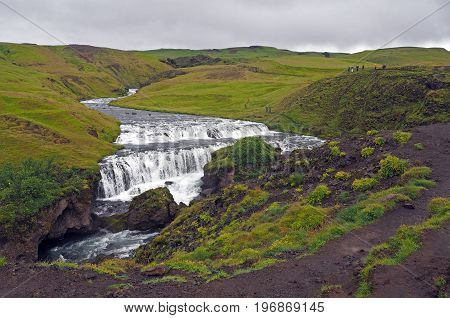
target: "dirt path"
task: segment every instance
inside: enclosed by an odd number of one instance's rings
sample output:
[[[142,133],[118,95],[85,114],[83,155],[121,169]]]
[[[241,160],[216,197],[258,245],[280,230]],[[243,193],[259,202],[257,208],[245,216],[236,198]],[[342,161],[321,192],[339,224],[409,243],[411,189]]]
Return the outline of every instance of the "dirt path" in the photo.
[[[372,246],[385,241],[394,234],[400,225],[420,222],[427,217],[426,206],[431,197],[450,195],[450,170],[448,166],[450,157],[450,124],[438,124],[414,128],[412,143],[422,142],[426,149],[419,151],[410,146],[401,146],[396,154],[402,157],[407,157],[426,164],[433,168],[433,179],[438,182],[436,187],[424,192],[420,198],[414,201],[415,209],[411,210],[401,207],[387,213],[374,223],[328,243],[315,254],[304,258],[291,260],[254,272],[227,279],[214,281],[208,284],[192,281],[182,284],[169,283],[156,285],[141,285],[143,278],[139,273],[132,274],[124,281],[100,275],[72,270],[61,270],[54,268],[39,268],[35,266],[8,266],[0,272],[0,295],[8,297],[85,297],[108,296],[158,297],[320,297],[320,289],[324,284],[343,285],[333,296],[349,297],[355,292],[358,284],[358,274],[367,255]],[[449,232],[447,227],[439,231],[427,233],[422,250],[414,254],[404,265],[419,276],[419,280],[397,266],[388,268],[377,269],[373,276],[374,296],[418,297],[433,296],[433,287],[429,284],[436,275],[448,275],[448,244]],[[135,287],[115,293],[107,286],[122,282],[130,283]],[[429,283],[423,283],[422,278]]]

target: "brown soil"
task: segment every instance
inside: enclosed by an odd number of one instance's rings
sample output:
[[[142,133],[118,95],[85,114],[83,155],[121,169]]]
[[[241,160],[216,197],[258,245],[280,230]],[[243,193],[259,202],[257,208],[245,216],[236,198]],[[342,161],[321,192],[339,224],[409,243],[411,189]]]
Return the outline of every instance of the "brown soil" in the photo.
[[[439,196],[450,196],[450,170],[448,166],[450,155],[450,124],[438,124],[414,128],[412,141],[395,151],[397,155],[427,164],[433,168],[433,179],[437,181],[437,186],[425,192],[414,203],[415,209],[400,207],[384,215],[374,223],[345,235],[340,238],[330,242],[313,255],[298,259],[294,258],[267,268],[232,278],[214,281],[208,284],[192,279],[183,284],[169,283],[154,285],[145,285],[141,282],[147,278],[138,272],[130,273],[128,277],[122,280],[85,271],[38,267],[32,264],[10,264],[0,270],[0,295],[5,297],[149,297],[319,297],[322,285],[342,285],[326,296],[336,296],[351,297],[356,291],[358,284],[358,274],[371,247],[385,241],[394,234],[400,225],[418,223],[427,217],[426,205],[431,198]],[[449,282],[449,223],[441,229],[424,234],[422,249],[411,256],[402,266],[382,267],[375,270],[371,278],[374,297],[433,297],[438,295],[433,282],[434,277],[445,276]],[[134,287],[126,290],[115,290],[108,287],[116,283],[130,283]],[[425,147],[423,151],[416,150],[412,145],[420,141]]]

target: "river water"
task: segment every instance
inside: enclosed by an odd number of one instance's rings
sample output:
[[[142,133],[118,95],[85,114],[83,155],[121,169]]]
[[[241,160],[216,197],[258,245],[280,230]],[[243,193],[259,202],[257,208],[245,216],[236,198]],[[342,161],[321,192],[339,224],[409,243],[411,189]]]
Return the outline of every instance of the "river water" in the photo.
[[[132,198],[150,189],[164,186],[168,188],[177,203],[189,204],[201,192],[201,179],[204,165],[211,161],[211,154],[216,150],[231,144],[240,138],[254,136],[261,136],[269,143],[285,152],[300,148],[310,148],[321,145],[322,141],[315,137],[273,132],[264,124],[247,121],[126,109],[108,105],[115,98],[100,98],[81,102],[86,106],[117,118],[121,123],[121,132],[116,141],[123,148],[115,154],[104,158],[100,163],[101,180],[98,185],[96,202],[94,212],[100,216],[104,216],[126,212]],[[134,249],[152,239],[157,233],[151,232],[123,231],[115,234],[105,229],[94,235],[73,240],[52,248],[46,252],[44,258],[48,260],[60,259],[76,262],[91,260],[101,255],[113,255],[119,257],[129,257]],[[137,90],[130,90],[129,95],[134,94]]]

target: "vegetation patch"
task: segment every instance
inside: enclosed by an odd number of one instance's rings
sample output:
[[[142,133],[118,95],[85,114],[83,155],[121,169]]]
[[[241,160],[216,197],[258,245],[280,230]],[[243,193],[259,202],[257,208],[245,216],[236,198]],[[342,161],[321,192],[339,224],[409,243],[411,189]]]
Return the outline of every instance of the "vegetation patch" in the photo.
[[[335,175],[335,179],[343,181],[346,181],[350,179],[351,177],[351,173],[342,171],[337,171]]]
[[[366,158],[370,156],[374,153],[374,148],[372,147],[366,147],[361,150],[361,156],[364,158]]]
[[[185,283],[188,281],[187,280],[184,276],[178,275],[168,275],[166,276],[153,278],[145,280],[141,283],[146,284],[157,284],[170,282],[181,283]]]
[[[385,158],[380,161],[380,168],[378,172],[379,177],[382,178],[388,178],[396,176],[398,176],[404,173],[408,166],[408,161],[406,160],[401,159],[395,156],[389,155],[388,154]]]
[[[92,263],[88,263],[80,265],[80,268],[85,269],[91,270],[100,274],[104,274],[109,275],[116,277],[122,274],[126,274],[127,271],[138,266],[133,259],[123,259],[115,258],[113,259],[108,259],[96,264]]]
[[[377,179],[373,178],[363,178],[359,179],[355,179],[352,184],[352,189],[356,191],[366,191],[371,189],[378,183]]]
[[[364,268],[360,271],[360,284],[357,292],[354,296],[359,297],[369,297],[371,292],[370,280],[370,276],[374,269],[379,266],[394,266],[399,264],[406,260],[411,254],[421,248],[422,242],[422,234],[426,231],[436,229],[443,225],[446,221],[450,219],[450,198],[435,198],[430,201],[428,208],[430,212],[430,217],[426,220],[416,225],[408,226],[404,225],[400,226],[395,235],[386,242],[373,247],[366,260]]]
[[[256,178],[266,172],[275,159],[276,151],[274,148],[258,137],[249,137],[238,140],[235,144],[221,149],[213,153],[211,161],[204,167],[206,173],[220,173],[233,170],[237,181],[247,180],[252,178]]]
[[[407,143],[410,139],[412,137],[412,133],[409,132],[397,131],[393,133],[393,138],[399,143]]]
[[[418,150],[422,150],[425,149],[424,145],[421,143],[415,143],[414,146],[414,148]]]
[[[77,193],[88,186],[87,181],[83,179],[83,173],[76,170],[67,168],[55,163],[51,160],[40,160],[28,159],[19,164],[4,164],[0,166],[0,238],[9,238],[19,236],[26,234],[35,223],[41,209],[48,207],[63,196]]]
[[[7,265],[7,261],[6,257],[0,256],[0,268],[5,266]]]
[[[373,136],[378,134],[379,132],[380,131],[373,129],[375,130],[371,130],[367,131],[366,135],[369,136]]]
[[[310,204],[315,205],[319,204],[326,198],[331,194],[331,190],[327,186],[323,184],[319,184],[316,188],[309,193],[306,199],[306,201]]]
[[[374,144],[378,146],[383,146],[386,142],[385,138],[380,136],[378,138],[377,136],[374,140]]]

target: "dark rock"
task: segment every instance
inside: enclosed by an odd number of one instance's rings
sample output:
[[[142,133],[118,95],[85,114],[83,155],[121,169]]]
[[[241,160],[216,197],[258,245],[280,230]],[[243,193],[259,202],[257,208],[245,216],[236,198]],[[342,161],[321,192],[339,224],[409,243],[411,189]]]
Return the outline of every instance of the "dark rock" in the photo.
[[[192,67],[202,65],[210,65],[217,64],[223,61],[219,58],[213,58],[209,56],[203,55],[195,55],[197,56],[192,56],[173,58],[175,59],[168,58],[164,61],[162,62],[164,62],[175,68],[179,68]]]
[[[167,181],[166,180],[165,185],[171,185],[175,183],[172,181]]]
[[[402,204],[403,207],[407,209],[415,209],[415,206],[413,204],[409,203],[406,203]]]
[[[170,223],[175,217],[180,207],[174,202],[173,197],[168,189],[164,187],[165,188],[158,188],[147,191],[133,199],[130,205],[127,221],[129,230],[140,230],[159,229]]]
[[[85,189],[79,194],[70,196],[63,198],[51,206],[40,211],[37,215],[37,220],[32,224],[27,232],[28,234],[5,242],[1,242],[0,247],[0,253],[11,260],[26,261],[34,261],[38,259],[38,249],[40,244],[45,240],[54,240],[63,238],[67,234],[85,234],[92,233],[96,228],[91,209],[92,203],[94,197],[92,189]]]

